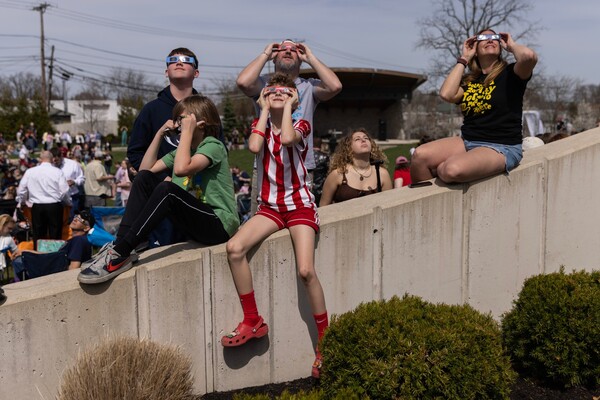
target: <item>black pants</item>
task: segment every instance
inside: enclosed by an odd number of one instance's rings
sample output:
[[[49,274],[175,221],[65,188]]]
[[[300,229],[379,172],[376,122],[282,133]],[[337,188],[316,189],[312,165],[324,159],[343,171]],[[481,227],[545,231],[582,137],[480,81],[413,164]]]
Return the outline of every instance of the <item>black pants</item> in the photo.
[[[149,171],[140,171],[133,182],[128,202],[117,235],[116,245],[123,240],[133,248],[146,239],[148,235],[160,222],[166,218],[170,219],[176,229],[181,230],[194,240],[202,244],[211,245],[222,243],[228,240],[229,236],[211,207],[203,203],[190,193],[171,182],[162,181],[158,176]]]
[[[31,211],[32,217],[32,233],[34,244],[37,249],[37,239],[55,239],[59,240],[62,238],[63,216],[63,207],[62,203],[52,203],[50,204],[33,204]]]

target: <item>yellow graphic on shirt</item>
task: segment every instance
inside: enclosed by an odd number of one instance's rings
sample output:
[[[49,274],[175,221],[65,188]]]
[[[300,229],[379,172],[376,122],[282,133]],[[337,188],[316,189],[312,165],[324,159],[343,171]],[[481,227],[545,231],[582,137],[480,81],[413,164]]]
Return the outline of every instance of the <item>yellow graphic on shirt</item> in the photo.
[[[183,187],[187,189],[187,191],[191,193],[197,198],[203,202],[205,202],[205,198],[204,198],[202,189],[199,184],[195,182],[195,177],[194,175],[190,175],[183,178]]]
[[[461,110],[465,116],[476,114],[483,114],[492,108],[491,104],[489,102],[492,96],[492,92],[497,88],[493,80],[487,87],[480,83],[468,83],[466,90],[464,91],[463,98],[461,105]]]

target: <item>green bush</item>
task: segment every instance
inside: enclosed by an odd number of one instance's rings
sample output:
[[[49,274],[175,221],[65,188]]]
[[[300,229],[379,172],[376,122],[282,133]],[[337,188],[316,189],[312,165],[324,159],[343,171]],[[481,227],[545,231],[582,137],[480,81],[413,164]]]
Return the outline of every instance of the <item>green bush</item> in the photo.
[[[574,272],[567,275],[561,267],[560,272],[532,277],[525,281],[523,288],[512,310],[504,315],[502,323],[504,343],[509,350],[515,367],[523,376],[535,378],[551,385],[565,388],[580,385],[595,386],[600,384],[600,272]]]
[[[395,297],[389,300],[363,304],[353,311],[334,318],[320,346],[324,360],[321,383],[326,398],[333,398],[343,390],[355,394],[361,398],[380,399],[400,398],[405,400],[416,399],[507,399],[515,374],[511,368],[509,359],[503,351],[499,326],[489,315],[483,315],[467,305],[462,306],[436,305],[426,302],[417,297],[405,295],[402,299]]]
[[[278,400],[362,400],[358,395],[346,389],[341,391],[333,398],[329,397],[325,397],[323,391],[319,389],[315,389],[308,392],[301,391],[298,393],[292,394],[287,391],[285,391],[279,396],[274,399]],[[271,396],[264,394],[235,394],[232,400],[270,400]]]

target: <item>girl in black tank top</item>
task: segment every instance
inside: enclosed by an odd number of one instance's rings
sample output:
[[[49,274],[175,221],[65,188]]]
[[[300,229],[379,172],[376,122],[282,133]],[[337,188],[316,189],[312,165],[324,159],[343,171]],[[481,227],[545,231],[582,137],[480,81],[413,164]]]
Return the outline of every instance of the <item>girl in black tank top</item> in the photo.
[[[323,206],[373,194],[385,190],[391,189],[393,185],[387,169],[381,166],[387,162],[387,158],[369,135],[367,131],[361,128],[342,139],[333,154],[327,178],[323,186],[323,191],[319,205]]]

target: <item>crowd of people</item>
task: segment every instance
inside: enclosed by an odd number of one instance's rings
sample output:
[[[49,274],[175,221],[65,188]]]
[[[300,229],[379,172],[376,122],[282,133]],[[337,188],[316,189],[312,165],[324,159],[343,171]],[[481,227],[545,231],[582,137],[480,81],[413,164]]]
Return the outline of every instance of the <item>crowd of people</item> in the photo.
[[[390,176],[386,168],[388,160],[366,129],[356,128],[343,138],[332,154],[324,156],[313,143],[313,114],[319,103],[331,99],[342,90],[342,84],[334,72],[317,58],[308,45],[287,39],[279,43],[269,43],[240,73],[236,82],[243,93],[255,101],[257,115],[244,142],[255,157],[254,169],[251,174],[228,164],[228,150],[219,115],[213,102],[193,89],[193,80],[199,76],[198,57],[188,48],[175,48],[166,57],[166,75],[170,84],[140,111],[133,126],[125,160],[114,174],[107,163],[110,153],[101,149],[98,143],[68,144],[56,145],[56,135],[46,135],[39,159],[33,161],[26,152],[37,136],[29,130],[19,136],[19,164],[7,168],[4,181],[16,188],[16,202],[31,202],[35,238],[58,233],[58,209],[64,204],[75,204],[75,197],[80,196],[76,210],[106,204],[106,199],[112,197],[126,208],[114,242],[108,243],[89,259],[80,263],[79,281],[83,284],[95,284],[107,281],[128,270],[138,261],[138,246],[145,241],[154,247],[189,239],[207,245],[226,243],[227,256],[243,317],[234,329],[220,339],[224,347],[235,347],[268,334],[269,328],[259,311],[247,255],[250,250],[276,231],[288,229],[293,243],[298,275],[306,290],[320,341],[329,324],[324,292],[318,277],[314,257],[316,235],[320,232],[317,201],[320,207],[437,178],[448,183],[467,182],[510,170],[517,166],[522,156],[521,120],[523,95],[537,60],[536,52],[515,42],[511,35],[487,29],[465,40],[461,55],[439,90],[442,98],[461,107],[464,117],[462,136],[422,142],[412,153],[411,160],[403,156],[396,158],[394,175]],[[311,375],[318,379],[323,361],[317,345]],[[299,76],[301,63],[306,63],[316,72],[317,78],[305,79]],[[93,222],[79,217],[75,230],[93,226]],[[274,74],[260,75],[268,62],[274,63]],[[512,53],[516,61],[510,64],[503,60],[503,51]],[[240,213],[240,199],[255,203]],[[242,142],[240,132],[231,136],[236,147]],[[40,191],[41,178],[47,191]]]
[[[95,134],[47,133],[39,134],[32,122],[26,129],[20,127],[14,136],[14,140],[8,140],[0,134],[0,187],[1,199],[0,216],[4,226],[14,229],[3,229],[2,240],[7,242],[0,258],[0,275],[5,281],[8,277],[6,258],[6,253],[11,252],[13,269],[13,281],[33,276],[25,272],[24,259],[30,259],[30,263],[39,264],[44,258],[37,249],[41,238],[65,244],[60,249],[65,256],[59,260],[64,269],[75,269],[92,257],[92,247],[86,236],[95,223],[88,209],[94,205],[107,205],[107,199],[112,198],[111,205],[125,206],[130,185],[126,159],[116,170],[116,174],[112,174],[113,169],[111,147]],[[59,259],[52,259],[53,264]]]

